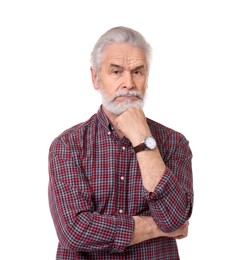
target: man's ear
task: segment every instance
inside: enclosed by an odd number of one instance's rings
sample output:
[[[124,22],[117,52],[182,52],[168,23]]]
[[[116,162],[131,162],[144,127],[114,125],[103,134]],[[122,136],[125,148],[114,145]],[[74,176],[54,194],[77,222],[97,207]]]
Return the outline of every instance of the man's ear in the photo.
[[[93,85],[96,90],[100,89],[99,88],[99,86],[97,76],[96,70],[92,67],[90,68],[91,72],[91,76]]]

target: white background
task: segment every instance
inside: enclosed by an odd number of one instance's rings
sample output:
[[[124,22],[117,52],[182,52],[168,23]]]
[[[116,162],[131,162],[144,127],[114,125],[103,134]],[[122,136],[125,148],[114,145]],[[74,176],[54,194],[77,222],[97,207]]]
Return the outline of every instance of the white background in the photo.
[[[238,95],[236,91],[239,86],[239,15],[238,1],[226,0],[177,1],[133,0],[109,1],[105,0],[69,1],[20,1],[2,0],[0,4],[0,109],[1,116],[0,183],[0,259],[50,260],[55,259],[57,240],[49,210],[47,193],[48,177],[48,148],[53,139],[65,129],[85,120],[98,110],[100,103],[99,94],[93,90],[90,78],[89,63],[90,53],[95,42],[101,34],[111,27],[119,25],[128,26],[140,31],[152,45],[154,52],[145,112],[147,116],[183,133],[189,141],[194,155],[193,159],[195,202],[188,238],[179,241],[181,260],[230,259],[239,259],[238,244],[239,225],[238,200],[238,166],[239,158]]]

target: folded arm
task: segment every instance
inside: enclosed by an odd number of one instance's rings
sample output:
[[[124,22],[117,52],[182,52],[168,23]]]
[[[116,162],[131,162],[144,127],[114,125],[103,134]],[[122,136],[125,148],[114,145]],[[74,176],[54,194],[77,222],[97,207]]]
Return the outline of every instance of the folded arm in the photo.
[[[146,216],[134,216],[135,226],[134,230],[130,244],[130,246],[133,245],[140,243],[147,240],[159,237],[167,237],[171,238],[180,239],[187,237],[188,232],[188,228],[189,222],[187,221],[182,227],[175,231],[168,233],[163,232],[155,222],[152,217]]]
[[[49,159],[49,203],[52,216],[56,231],[60,242],[62,246],[72,251],[78,251],[87,252],[98,251],[121,252],[127,247],[130,242],[134,227],[134,222],[133,218],[123,214],[115,216],[109,215],[102,215],[95,211],[95,207],[92,198],[92,192],[84,173],[80,174],[79,168],[71,157],[69,147],[62,142],[59,141],[54,143],[50,150]]]
[[[146,136],[157,135],[158,149],[142,151],[136,154],[141,173],[142,181],[144,188],[144,198],[148,203],[151,215],[160,229],[167,233],[172,232],[182,227],[191,216],[193,204],[193,189],[191,164],[192,154],[188,142],[184,136],[177,132],[167,129],[167,134],[164,132],[164,138],[160,137],[154,128],[150,129],[145,116],[141,108],[131,108],[126,111],[116,118],[115,123],[117,127],[131,142],[134,147],[145,139]]]

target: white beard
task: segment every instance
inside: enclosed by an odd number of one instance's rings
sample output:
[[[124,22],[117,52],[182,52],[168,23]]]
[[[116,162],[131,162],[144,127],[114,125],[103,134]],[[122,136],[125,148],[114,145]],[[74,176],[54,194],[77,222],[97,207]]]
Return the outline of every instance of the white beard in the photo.
[[[119,115],[128,109],[134,107],[139,107],[143,108],[144,104],[144,99],[145,97],[141,95],[138,91],[132,90],[123,90],[119,91],[112,97],[107,96],[102,88],[100,88],[100,92],[102,97],[102,103],[105,108],[112,113],[116,115]],[[115,101],[117,97],[126,96],[134,96],[138,97],[138,100],[136,101],[132,101],[131,99],[126,97],[124,101],[120,102],[119,103]]]

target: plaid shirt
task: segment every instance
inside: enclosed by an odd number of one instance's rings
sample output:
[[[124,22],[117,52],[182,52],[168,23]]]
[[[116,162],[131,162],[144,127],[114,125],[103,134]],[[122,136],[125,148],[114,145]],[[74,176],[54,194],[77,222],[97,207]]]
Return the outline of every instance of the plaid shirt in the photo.
[[[51,213],[59,240],[57,255],[57,259],[71,260],[80,259],[164,259],[179,259],[176,239],[163,237],[149,240],[132,246],[128,246],[134,229],[134,222],[132,216],[139,215],[152,216],[163,231],[170,232],[180,227],[191,216],[193,201],[193,192],[191,163],[192,155],[187,141],[183,135],[147,118],[152,134],[156,139],[161,154],[167,167],[165,173],[153,192],[149,193],[143,186],[139,167],[131,142],[126,138],[120,139],[112,128],[105,114],[101,109],[87,121],[69,129],[56,138],[51,145],[49,155],[49,201]]]

